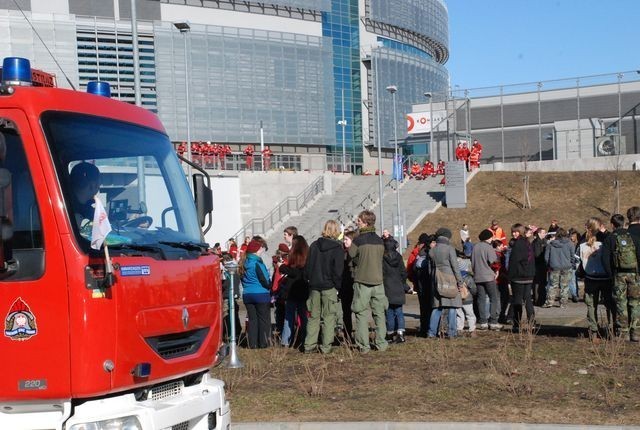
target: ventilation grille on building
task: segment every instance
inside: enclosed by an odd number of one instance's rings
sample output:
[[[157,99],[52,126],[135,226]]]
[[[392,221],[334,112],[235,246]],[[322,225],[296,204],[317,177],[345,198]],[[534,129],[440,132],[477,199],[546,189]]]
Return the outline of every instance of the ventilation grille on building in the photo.
[[[110,82],[112,97],[128,103],[135,103],[134,80],[133,48],[130,24],[111,21],[92,19],[78,19],[76,33],[80,87],[84,90],[88,82],[97,80]],[[147,28],[140,23],[138,31],[138,38],[141,104],[145,108],[157,113],[155,51],[154,37],[151,27]]]
[[[172,430],[189,430],[189,422],[187,421],[180,423],[172,426],[171,429]]]

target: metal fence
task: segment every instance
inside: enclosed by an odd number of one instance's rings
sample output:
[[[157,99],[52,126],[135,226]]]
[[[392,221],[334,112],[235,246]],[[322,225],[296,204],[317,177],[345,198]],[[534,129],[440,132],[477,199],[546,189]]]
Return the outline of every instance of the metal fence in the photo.
[[[498,162],[588,158],[624,154],[640,153],[639,119],[640,103],[640,70],[565,79],[470,89],[460,89],[456,86],[447,93],[434,93],[427,103],[413,106],[414,112],[444,113],[445,119],[434,125],[433,142],[430,133],[408,136],[407,143],[416,145],[423,144],[428,146],[432,161],[453,159],[457,142],[478,139],[483,145],[482,162]]]

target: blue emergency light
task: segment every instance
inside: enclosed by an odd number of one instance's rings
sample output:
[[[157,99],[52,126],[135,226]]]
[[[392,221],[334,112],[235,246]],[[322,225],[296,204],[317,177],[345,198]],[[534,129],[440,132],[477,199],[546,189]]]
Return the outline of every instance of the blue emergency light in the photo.
[[[27,86],[32,84],[31,79],[31,69],[30,62],[28,59],[17,57],[8,57],[3,60],[2,73],[2,82],[13,85],[22,85]]]
[[[103,81],[90,81],[87,85],[87,93],[106,97],[111,98],[110,83]]]

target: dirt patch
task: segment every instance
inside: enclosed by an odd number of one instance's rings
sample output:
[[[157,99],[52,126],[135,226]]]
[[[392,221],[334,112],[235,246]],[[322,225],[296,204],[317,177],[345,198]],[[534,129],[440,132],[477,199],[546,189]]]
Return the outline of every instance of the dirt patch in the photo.
[[[394,345],[385,353],[373,352],[362,355],[343,345],[329,355],[303,354],[294,350],[277,347],[265,350],[240,350],[240,358],[246,366],[242,369],[215,368],[211,373],[225,382],[234,421],[502,421],[511,422],[627,425],[640,422],[640,401],[637,395],[640,388],[640,347],[623,341],[608,341],[595,347],[587,339],[551,338],[530,333],[519,334],[482,332],[479,337],[453,340],[410,338],[402,345]]]
[[[477,241],[477,236],[481,230],[488,227],[492,219],[498,219],[505,232],[516,222],[548,227],[552,219],[557,219],[561,227],[572,227],[582,230],[586,219],[592,216],[599,217],[607,222],[615,208],[613,184],[615,172],[599,172],[529,173],[531,209],[522,209],[524,172],[479,172],[468,186],[468,204],[466,209],[451,209],[443,208],[425,218],[409,235],[410,243],[416,243],[420,233],[424,232],[433,233],[438,227],[446,227],[452,230],[455,243],[458,244],[460,227],[464,222],[469,225],[472,241]],[[634,205],[640,205],[640,172],[619,172],[620,190],[620,211],[624,214],[627,208]]]

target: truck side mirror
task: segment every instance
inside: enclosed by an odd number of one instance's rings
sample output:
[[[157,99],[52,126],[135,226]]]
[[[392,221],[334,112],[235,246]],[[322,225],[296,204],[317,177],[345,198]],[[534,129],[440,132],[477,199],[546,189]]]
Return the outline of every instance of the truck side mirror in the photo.
[[[205,220],[207,215],[210,215],[213,209],[213,201],[212,190],[205,183],[205,177],[201,174],[193,174],[193,186],[198,219],[202,227],[205,225]]]

